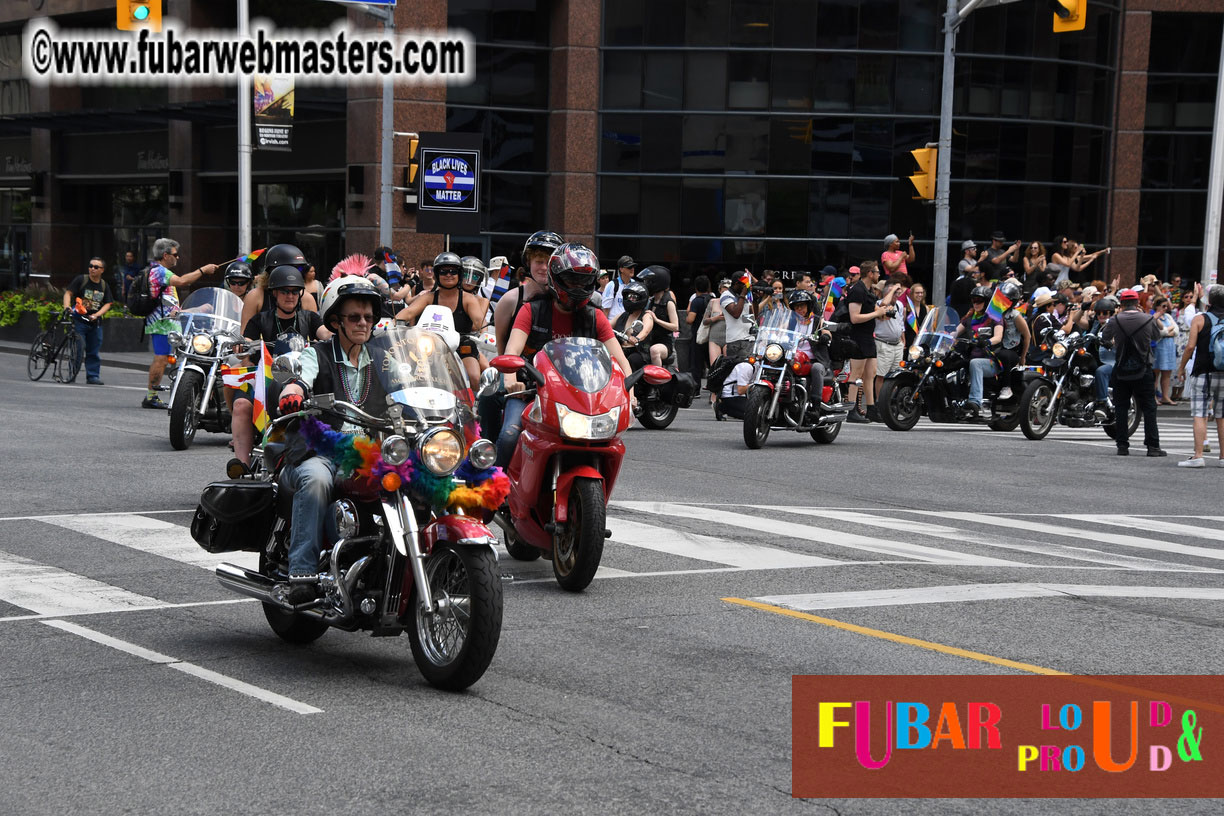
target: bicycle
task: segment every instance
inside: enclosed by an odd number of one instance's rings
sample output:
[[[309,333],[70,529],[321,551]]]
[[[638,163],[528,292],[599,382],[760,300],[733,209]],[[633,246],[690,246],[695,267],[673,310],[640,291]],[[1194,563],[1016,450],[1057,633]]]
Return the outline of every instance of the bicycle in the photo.
[[[53,377],[56,381],[67,383],[75,381],[83,362],[84,352],[83,342],[75,330],[71,311],[65,310],[60,316],[56,325],[38,334],[32,343],[28,359],[28,376],[33,381],[39,381],[53,363],[55,367]]]

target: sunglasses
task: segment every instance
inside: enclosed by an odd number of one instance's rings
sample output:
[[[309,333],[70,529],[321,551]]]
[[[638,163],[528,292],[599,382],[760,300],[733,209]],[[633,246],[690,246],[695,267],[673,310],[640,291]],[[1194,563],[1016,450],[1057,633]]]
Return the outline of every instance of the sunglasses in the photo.
[[[178,258],[180,253],[176,252],[170,252],[172,253],[168,253],[171,257]]]
[[[444,270],[436,272],[436,276],[457,276],[460,274],[459,271],[447,269],[448,270]]]
[[[104,269],[103,265],[89,264],[88,268],[91,269]]]
[[[375,322],[375,318],[373,314],[349,313],[341,316],[343,320],[352,325],[357,325],[363,323],[373,324]]]

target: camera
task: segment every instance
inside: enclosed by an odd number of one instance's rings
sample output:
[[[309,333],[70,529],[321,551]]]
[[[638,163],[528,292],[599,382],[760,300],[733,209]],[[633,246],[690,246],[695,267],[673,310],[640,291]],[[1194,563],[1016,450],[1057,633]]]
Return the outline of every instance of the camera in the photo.
[[[894,307],[889,307],[885,312],[885,316],[889,318],[895,317],[897,313],[897,309]]]

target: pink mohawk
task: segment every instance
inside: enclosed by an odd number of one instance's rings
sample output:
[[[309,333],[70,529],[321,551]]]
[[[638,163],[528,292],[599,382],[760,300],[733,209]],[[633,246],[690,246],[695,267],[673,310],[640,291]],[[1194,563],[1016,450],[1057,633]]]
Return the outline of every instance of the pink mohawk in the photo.
[[[328,281],[329,283],[343,276],[356,276],[365,277],[370,267],[374,266],[374,261],[363,254],[355,253],[343,259],[334,266]]]

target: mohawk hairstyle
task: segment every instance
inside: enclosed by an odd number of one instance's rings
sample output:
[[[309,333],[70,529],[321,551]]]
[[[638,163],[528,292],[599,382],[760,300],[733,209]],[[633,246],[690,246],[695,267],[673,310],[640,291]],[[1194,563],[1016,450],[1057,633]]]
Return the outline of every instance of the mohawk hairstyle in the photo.
[[[363,254],[355,253],[339,261],[333,268],[331,275],[328,280],[329,283],[343,276],[354,276],[365,277],[370,269],[374,264],[373,260]]]

